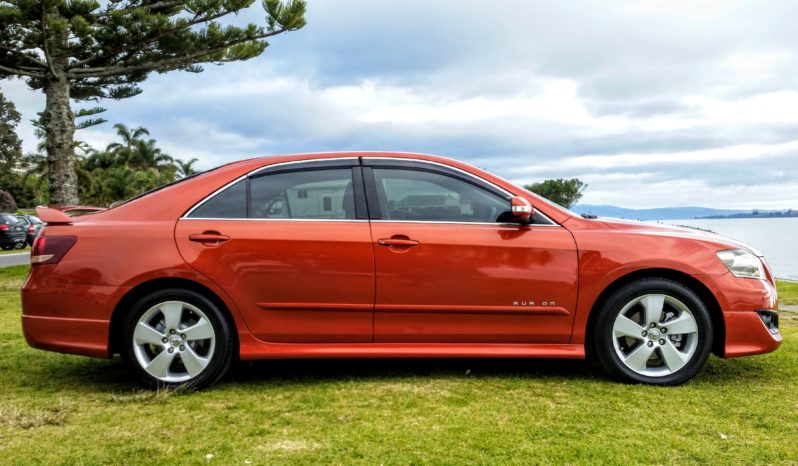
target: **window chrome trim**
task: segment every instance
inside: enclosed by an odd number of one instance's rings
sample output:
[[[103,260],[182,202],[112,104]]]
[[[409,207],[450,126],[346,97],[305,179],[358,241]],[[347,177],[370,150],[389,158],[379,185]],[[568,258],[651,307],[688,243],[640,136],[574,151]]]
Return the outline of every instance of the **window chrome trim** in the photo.
[[[490,186],[507,196],[508,200],[514,196],[512,193],[490,181],[454,166],[432,161],[419,159],[399,157],[362,157],[362,161],[396,160],[417,163],[423,163],[446,168],[455,171],[473,179],[477,180]],[[545,214],[539,210],[535,209],[535,213],[543,217],[545,221],[550,222],[547,224],[529,224],[529,226],[561,226]],[[406,223],[434,223],[481,224],[478,222],[459,222],[437,221],[415,221]],[[495,223],[485,222],[484,224],[496,225],[501,223]],[[520,225],[515,223],[510,223],[506,225]],[[386,220],[372,220],[381,222]],[[395,220],[387,220],[394,222]]]
[[[372,223],[397,223],[420,224],[445,224],[468,225],[479,225],[500,226],[533,227],[561,227],[561,225],[555,223],[553,224],[529,224],[501,222],[468,222],[446,221],[430,221],[408,220],[388,220],[380,219],[378,220],[371,220]]]
[[[270,170],[276,167],[280,167],[286,165],[300,164],[304,163],[323,162],[327,161],[331,162],[344,161],[359,161],[359,157],[334,157],[330,158],[326,158],[310,159],[294,161],[282,162],[265,166],[258,168],[247,174],[248,177],[256,175],[264,171]],[[354,166],[361,165],[358,163],[350,166]],[[325,168],[319,167],[321,169]]]
[[[490,186],[502,193],[509,199],[514,195],[505,189],[498,186],[491,182],[459,168],[449,165],[437,162],[427,160],[396,157],[361,157],[365,161],[398,160],[407,162],[428,164],[443,167],[447,169],[453,170],[468,177]],[[407,168],[405,167],[396,167],[399,168]]]
[[[271,222],[275,221],[290,222],[370,222],[366,219],[311,219],[289,218],[216,218],[194,217],[181,217],[179,220],[229,221],[264,221]]]
[[[399,157],[323,157],[321,158],[282,162],[261,167],[247,173],[224,185],[201,200],[179,218],[177,220],[226,220],[283,221],[305,221],[362,222],[366,221],[379,222],[434,224],[495,225],[522,225],[517,223],[465,222],[433,221],[416,221],[351,219],[275,219],[253,218],[211,218],[189,217],[194,211],[223,191],[240,181],[266,170],[281,166],[332,160],[349,161],[357,160],[370,161],[393,160],[421,163],[442,167],[456,171],[471,178],[487,184],[511,198],[513,194],[491,182],[459,168],[438,162],[413,158]],[[529,224],[525,226],[542,226],[546,227],[561,226],[536,208],[535,213],[540,215],[550,224]],[[369,153],[367,152],[355,152],[359,153]]]
[[[191,214],[197,209],[212,199],[217,195],[228,188],[241,181],[247,178],[249,174],[246,174],[226,184],[220,188],[208,195],[196,204],[178,219],[188,219]]]
[[[196,204],[178,219],[189,219],[189,216],[197,209],[220,193],[238,182],[248,178],[262,171],[276,167],[287,165],[306,163],[331,160],[339,160],[346,161],[359,160],[359,157],[342,157],[338,158],[322,158],[283,162],[264,166],[247,173],[223,186],[210,194]],[[237,219],[225,218],[202,218],[205,220],[235,220]]]

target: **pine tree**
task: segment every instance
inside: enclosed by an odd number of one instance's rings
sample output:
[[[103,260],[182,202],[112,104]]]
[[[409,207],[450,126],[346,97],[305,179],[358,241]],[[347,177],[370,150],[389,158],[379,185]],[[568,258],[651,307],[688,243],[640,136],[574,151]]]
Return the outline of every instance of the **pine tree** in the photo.
[[[142,92],[138,86],[152,71],[161,73],[177,70],[201,73],[203,63],[222,63],[246,60],[260,55],[268,45],[267,38],[284,32],[296,30],[304,26],[305,2],[301,0],[262,0],[266,16],[265,25],[249,24],[241,27],[222,24],[217,20],[250,7],[255,0],[112,0],[101,2],[94,0],[0,0],[0,78],[24,77],[31,88],[45,92],[44,120],[51,202],[58,204],[78,204],[78,191],[74,151],[75,113],[71,109],[70,100],[123,99]]]
[[[16,170],[23,156],[21,142],[16,132],[17,126],[22,118],[13,103],[7,99],[0,92],[0,189],[9,192],[18,202],[26,202],[30,199],[26,199],[21,177]]]

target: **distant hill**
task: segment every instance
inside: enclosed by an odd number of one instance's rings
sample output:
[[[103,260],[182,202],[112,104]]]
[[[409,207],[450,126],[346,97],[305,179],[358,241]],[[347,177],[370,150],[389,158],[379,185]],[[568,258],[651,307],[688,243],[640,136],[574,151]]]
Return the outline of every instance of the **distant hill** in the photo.
[[[599,205],[580,204],[571,208],[572,211],[581,214],[592,214],[601,217],[610,217],[628,219],[655,220],[690,219],[702,217],[708,217],[731,216],[741,214],[751,214],[751,209],[742,210],[720,209],[716,209],[700,207],[673,207],[642,209],[630,209],[613,206]]]

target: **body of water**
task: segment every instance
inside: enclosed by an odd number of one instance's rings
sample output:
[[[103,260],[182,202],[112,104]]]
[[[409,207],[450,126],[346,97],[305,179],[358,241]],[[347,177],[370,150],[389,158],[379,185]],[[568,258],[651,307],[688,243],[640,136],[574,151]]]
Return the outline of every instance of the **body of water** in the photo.
[[[718,234],[746,243],[764,254],[776,277],[794,280],[798,280],[798,218],[747,218],[745,219],[702,219],[664,220],[657,223],[690,226],[710,230]]]

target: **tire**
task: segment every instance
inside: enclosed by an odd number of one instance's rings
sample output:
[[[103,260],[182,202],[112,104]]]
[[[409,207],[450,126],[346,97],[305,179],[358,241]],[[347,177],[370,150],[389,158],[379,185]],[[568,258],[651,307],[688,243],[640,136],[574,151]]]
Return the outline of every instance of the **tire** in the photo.
[[[3,244],[0,248],[3,250],[10,250],[14,247],[12,245],[8,244]]]
[[[26,245],[26,243],[24,242],[17,242],[19,243],[15,243],[14,248],[17,249],[24,249]]]
[[[133,305],[124,320],[122,330],[121,356],[126,365],[136,374],[141,383],[150,388],[180,388],[199,389],[212,385],[224,375],[232,364],[235,346],[234,325],[225,313],[215,304],[203,295],[190,290],[176,288],[160,290],[146,296]]]
[[[701,299],[687,287],[672,280],[661,278],[645,278],[631,282],[612,293],[601,305],[590,335],[588,357],[610,376],[625,382],[669,386],[682,384],[693,378],[704,366],[712,348],[713,334],[710,314]]]

